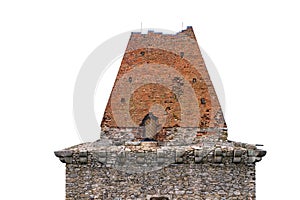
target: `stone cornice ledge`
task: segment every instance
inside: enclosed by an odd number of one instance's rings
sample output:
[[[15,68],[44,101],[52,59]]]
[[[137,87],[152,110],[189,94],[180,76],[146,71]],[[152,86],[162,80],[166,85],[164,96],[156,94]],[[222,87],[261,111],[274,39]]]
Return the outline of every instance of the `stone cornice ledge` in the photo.
[[[59,151],[55,151],[55,155],[59,158],[61,162],[69,164],[89,164],[99,162],[108,167],[124,165],[143,165],[147,164],[153,166],[176,164],[190,164],[213,163],[226,164],[233,163],[240,164],[238,163],[251,164],[261,161],[266,154],[266,150],[259,149],[254,145],[229,141],[225,141],[211,146],[199,146],[195,145],[187,146],[163,146],[142,148],[136,149],[136,146],[103,146],[95,145],[95,143],[86,143],[75,146]]]

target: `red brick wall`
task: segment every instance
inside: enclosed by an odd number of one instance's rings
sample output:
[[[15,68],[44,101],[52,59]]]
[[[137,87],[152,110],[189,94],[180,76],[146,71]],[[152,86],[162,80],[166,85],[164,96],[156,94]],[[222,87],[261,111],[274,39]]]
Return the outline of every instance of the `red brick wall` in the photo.
[[[170,127],[183,126],[182,120],[185,120],[184,127],[198,127],[202,128],[215,127],[226,127],[226,126],[219,102],[209,76],[194,34],[192,28],[188,26],[188,29],[174,35],[165,34],[150,32],[148,34],[132,33],[118,73],[116,79],[111,96],[107,105],[101,125],[102,128],[117,127],[126,126],[119,123],[118,122],[124,113],[128,112],[132,121],[129,126],[138,126],[147,113],[151,111],[158,117],[163,127]],[[127,91],[137,82],[142,80],[146,83],[131,91],[130,95],[123,95],[122,92]],[[127,75],[139,68],[148,72],[131,75]],[[168,69],[171,69],[180,75],[173,76]],[[187,87],[191,89],[193,93],[189,95]],[[150,76],[154,76],[157,81],[152,83],[153,77]],[[193,123],[196,117],[198,120],[197,124]],[[189,101],[189,99],[188,95],[192,96]],[[118,85],[122,81],[122,86]],[[129,118],[124,117],[124,121]],[[127,79],[124,83],[124,77]],[[194,94],[195,98],[191,98]],[[120,115],[118,119],[116,115]],[[199,115],[194,114],[199,112]],[[166,84],[160,84],[165,82]]]

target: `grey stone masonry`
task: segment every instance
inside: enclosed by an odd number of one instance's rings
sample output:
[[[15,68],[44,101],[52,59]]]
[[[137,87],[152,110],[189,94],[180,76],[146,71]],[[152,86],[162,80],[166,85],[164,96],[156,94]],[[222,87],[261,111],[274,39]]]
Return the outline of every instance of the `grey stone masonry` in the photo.
[[[266,153],[266,151],[259,149],[254,145],[225,141],[221,141],[212,146],[198,145],[176,146],[158,146],[156,142],[129,142],[124,145],[114,146],[103,146],[99,140],[95,142],[82,144],[60,151],[56,151],[55,154],[64,163],[66,163],[66,199],[149,199],[153,197],[165,197],[169,199],[255,199],[255,163],[259,161]]]
[[[85,143],[63,150],[54,152],[55,154],[63,163],[72,164],[85,164],[93,162],[99,162],[108,167],[115,167],[118,165],[122,166],[127,165],[135,165],[144,164],[141,166],[146,166],[146,164],[152,167],[161,163],[174,164],[172,163],[183,164],[212,163],[244,163],[246,164],[258,162],[266,155],[266,151],[259,149],[254,145],[247,144],[243,143],[229,142],[218,143],[213,146],[201,146],[197,145],[181,146],[157,146],[157,142],[136,142],[126,143],[125,145],[117,146],[97,146],[99,145],[98,141],[91,143]]]

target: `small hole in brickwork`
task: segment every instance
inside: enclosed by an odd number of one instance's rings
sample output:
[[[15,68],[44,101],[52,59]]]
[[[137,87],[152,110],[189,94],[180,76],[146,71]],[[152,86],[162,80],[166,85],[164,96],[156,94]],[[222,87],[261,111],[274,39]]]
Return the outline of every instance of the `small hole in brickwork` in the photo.
[[[125,98],[121,98],[121,102],[124,103],[125,102]]]
[[[206,104],[206,100],[203,98],[201,98],[201,104]]]
[[[128,81],[131,83],[132,81],[132,77],[129,77]]]
[[[165,111],[168,111],[172,109],[170,107],[166,107]]]
[[[180,57],[183,58],[184,54],[184,52],[180,52]]]
[[[196,82],[196,78],[193,78],[192,82],[195,83]]]
[[[144,53],[146,52],[142,51],[139,53],[143,56],[146,54]]]

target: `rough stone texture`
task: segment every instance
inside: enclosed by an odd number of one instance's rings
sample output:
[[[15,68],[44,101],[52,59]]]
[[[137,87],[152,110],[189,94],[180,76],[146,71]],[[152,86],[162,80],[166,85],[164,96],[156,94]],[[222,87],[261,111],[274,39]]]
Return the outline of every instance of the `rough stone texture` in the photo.
[[[259,149],[254,145],[232,142],[218,142],[213,144],[213,145],[208,142],[202,145],[170,146],[161,146],[156,142],[152,141],[146,142],[128,142],[124,145],[117,146],[111,145],[103,145],[102,141],[98,141],[91,143],[87,143],[68,148],[64,150],[55,152],[56,156],[59,157],[62,162],[69,164],[84,164],[96,162],[99,162],[103,164],[107,167],[113,167],[123,171],[131,172],[141,172],[157,170],[163,166],[167,166],[174,163],[181,164],[221,163],[223,164],[238,163],[251,164],[260,161],[262,157],[266,155],[266,151]]]
[[[168,35],[151,32],[147,34],[132,33],[101,123],[101,134],[100,139],[94,142],[80,144],[54,153],[66,166],[66,200],[83,199],[89,200],[96,199],[113,200],[138,199],[142,200],[199,199],[255,199],[255,164],[266,155],[266,151],[259,149],[254,145],[227,140],[227,128],[220,105],[207,71],[192,28],[188,28],[174,35]],[[182,75],[174,76],[178,72]]]
[[[133,174],[128,173],[112,168],[106,167],[99,162],[85,165],[75,164],[66,164],[66,188],[67,192],[66,197],[67,200],[80,199],[103,199],[108,200],[133,199],[148,200],[152,197],[167,197],[167,199],[180,199],[184,200],[191,199],[243,199],[255,199],[255,164],[221,164],[207,163],[199,165],[197,164],[173,164],[156,171],[149,172],[141,174],[137,173]]]
[[[62,162],[66,163],[66,199],[149,199],[153,197],[165,197],[169,199],[255,199],[255,163],[259,161],[267,152],[259,149],[254,145],[242,143],[218,141],[212,146],[207,143],[200,145],[176,146],[160,146],[155,142],[129,142],[124,145],[115,146],[113,145],[104,146],[100,140],[95,142],[82,144],[60,151],[55,152]]]
[[[162,145],[182,145],[202,143],[206,143],[210,142],[212,144],[220,140],[225,140],[227,137],[227,128],[222,129],[216,128],[205,128],[207,129],[199,128],[190,128],[174,127],[172,128],[164,128],[161,132],[154,137],[156,140],[159,136],[161,138],[157,141]],[[132,128],[110,128],[109,131],[101,131],[101,140],[105,140],[105,144],[124,145],[128,141],[140,141],[143,137],[144,131],[145,133],[144,127],[136,127]]]

